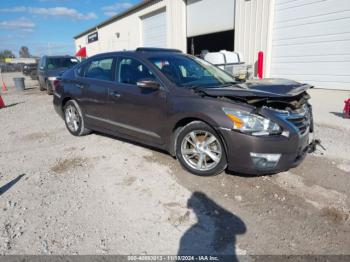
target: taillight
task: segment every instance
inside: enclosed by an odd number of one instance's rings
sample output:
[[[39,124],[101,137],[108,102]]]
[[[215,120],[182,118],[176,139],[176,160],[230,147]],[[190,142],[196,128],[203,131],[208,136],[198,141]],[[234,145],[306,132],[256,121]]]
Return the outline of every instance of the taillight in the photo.
[[[60,85],[60,80],[56,79],[53,81],[53,90],[57,90]]]

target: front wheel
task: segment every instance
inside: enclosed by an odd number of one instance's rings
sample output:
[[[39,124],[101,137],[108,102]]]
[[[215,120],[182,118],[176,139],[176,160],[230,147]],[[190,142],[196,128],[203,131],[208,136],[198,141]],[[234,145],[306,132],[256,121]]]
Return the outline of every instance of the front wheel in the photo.
[[[203,122],[195,121],[187,125],[180,130],[176,142],[176,154],[177,158],[183,167],[195,175],[204,176],[211,176],[219,174],[226,168],[227,164],[225,150],[222,142],[215,130]]]
[[[84,118],[83,117],[82,112],[77,102],[73,100],[70,100],[65,104],[64,109],[64,118],[66,126],[68,130],[72,135],[77,136],[82,136],[90,133],[89,129],[85,128]]]

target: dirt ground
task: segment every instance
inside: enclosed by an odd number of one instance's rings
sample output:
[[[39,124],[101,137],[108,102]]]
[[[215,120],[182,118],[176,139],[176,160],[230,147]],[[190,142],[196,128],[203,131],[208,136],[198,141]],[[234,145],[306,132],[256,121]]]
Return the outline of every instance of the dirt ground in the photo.
[[[315,110],[316,126],[316,136],[322,140],[327,150],[310,154],[299,167],[283,173],[269,176],[249,177],[225,172],[218,176],[206,178],[193,176],[182,169],[175,159],[165,153],[97,133],[78,138],[69,134],[62,119],[54,112],[51,96],[39,91],[35,81],[26,79],[27,91],[17,93],[11,85],[11,79],[15,74],[7,74],[4,79],[10,90],[2,95],[7,107],[0,111],[0,254],[225,254],[249,255],[270,254],[350,254],[350,201],[349,197],[350,179],[350,120],[338,118],[335,126],[331,122],[317,121],[319,112]],[[320,101],[314,100],[315,108],[323,108]],[[339,113],[343,102],[339,101]],[[314,90],[316,98],[320,91]]]

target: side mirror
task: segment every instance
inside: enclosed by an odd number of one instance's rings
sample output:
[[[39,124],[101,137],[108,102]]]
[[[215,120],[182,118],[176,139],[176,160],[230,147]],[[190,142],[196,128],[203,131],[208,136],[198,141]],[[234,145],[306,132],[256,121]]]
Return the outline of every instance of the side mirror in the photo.
[[[155,80],[151,79],[144,79],[142,80],[141,80],[137,82],[137,86],[144,89],[149,89],[158,90],[160,88],[160,84]]]
[[[40,70],[44,70],[44,67],[42,66],[39,67]]]

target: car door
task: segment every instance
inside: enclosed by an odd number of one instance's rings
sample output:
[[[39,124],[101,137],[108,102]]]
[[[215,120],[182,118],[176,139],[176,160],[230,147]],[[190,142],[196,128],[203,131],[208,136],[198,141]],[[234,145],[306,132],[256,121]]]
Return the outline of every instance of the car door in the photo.
[[[80,68],[78,68],[77,76],[73,84],[77,87],[77,93],[81,94],[77,97],[80,97],[79,102],[82,108],[87,124],[99,128],[110,129],[109,119],[107,107],[108,107],[108,91],[111,86],[115,85],[113,72],[114,62],[114,58],[111,56],[105,56],[103,57],[98,57],[87,62]]]
[[[161,135],[164,121],[166,116],[166,91],[162,87],[158,90],[141,89],[136,83],[143,79],[153,79],[158,81],[156,75],[146,66],[140,61],[134,58],[124,57],[119,57],[115,71],[116,85],[112,86],[109,91],[109,100],[110,106],[109,108],[110,118],[114,125],[114,129],[133,137],[139,140],[153,143],[162,144],[163,142]]]

